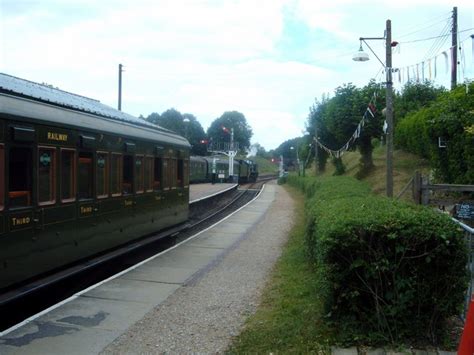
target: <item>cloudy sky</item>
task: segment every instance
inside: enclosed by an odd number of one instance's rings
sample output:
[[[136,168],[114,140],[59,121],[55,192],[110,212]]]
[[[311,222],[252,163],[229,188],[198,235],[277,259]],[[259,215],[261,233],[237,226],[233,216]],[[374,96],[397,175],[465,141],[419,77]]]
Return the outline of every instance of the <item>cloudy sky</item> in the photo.
[[[449,26],[453,5],[458,7],[458,29],[464,52],[459,75],[461,80],[474,77],[471,34],[474,34],[474,1],[423,0],[371,1],[337,0],[326,1],[308,0],[28,0],[0,0],[0,72],[37,82],[51,84],[64,90],[94,98],[113,107],[117,107],[118,77],[118,63],[124,64],[122,110],[136,116],[165,111],[170,108],[195,115],[206,130],[212,121],[226,111],[237,110],[245,115],[254,132],[252,143],[258,142],[268,150],[275,148],[285,140],[302,135],[310,106],[324,95],[331,95],[336,87],[349,82],[363,87],[371,78],[382,81],[381,65],[370,52],[371,60],[363,63],[353,62],[351,57],[359,48],[359,37],[383,37],[386,18],[392,21],[392,38],[401,44],[394,50],[393,67],[410,67],[412,79],[417,63],[425,62],[425,77],[429,77],[428,60],[438,55],[436,83],[448,85],[449,81],[442,52],[450,48]],[[369,41],[373,50],[384,60],[384,41]],[[434,77],[434,59],[429,63]],[[396,87],[401,86],[394,77]]]

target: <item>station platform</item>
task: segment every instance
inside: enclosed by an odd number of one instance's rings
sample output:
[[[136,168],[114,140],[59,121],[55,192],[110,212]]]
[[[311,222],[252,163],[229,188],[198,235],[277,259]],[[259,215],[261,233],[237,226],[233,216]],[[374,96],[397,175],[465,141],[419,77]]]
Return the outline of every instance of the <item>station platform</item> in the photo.
[[[236,247],[247,234],[258,225],[276,198],[276,185],[267,185],[256,199],[224,220],[181,243],[117,275],[75,295],[62,303],[27,320],[20,325],[0,334],[0,354],[98,354],[133,325],[138,322],[149,312],[161,304],[178,289],[185,286],[210,269],[232,249]],[[192,198],[199,199],[198,191],[202,189],[209,191],[209,186],[192,185],[195,194]],[[230,188],[236,184],[208,184],[217,189]]]
[[[204,183],[200,184],[190,184],[190,195],[189,200],[191,205],[192,204],[197,202],[217,195],[225,192],[232,189],[237,188],[238,184],[232,183],[218,183],[214,184],[208,183]]]

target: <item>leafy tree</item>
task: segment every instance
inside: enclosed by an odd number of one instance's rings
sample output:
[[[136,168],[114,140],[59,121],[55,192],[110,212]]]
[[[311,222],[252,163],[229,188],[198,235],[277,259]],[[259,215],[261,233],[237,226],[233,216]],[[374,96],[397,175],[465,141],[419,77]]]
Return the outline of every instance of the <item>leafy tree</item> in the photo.
[[[406,84],[404,86],[399,94],[395,95],[394,109],[395,113],[395,118],[399,120],[406,116],[409,113],[420,109],[427,106],[438,98],[443,93],[447,90],[443,87],[438,88],[434,87],[433,83],[427,80],[419,83],[410,81]]]
[[[223,115],[213,121],[207,131],[208,137],[215,143],[226,143],[230,142],[230,133],[232,128],[234,131],[234,142],[239,143],[239,150],[244,151],[248,150],[250,146],[250,140],[253,134],[252,130],[243,114],[236,111],[229,111],[222,114]]]
[[[317,124],[318,140],[330,149],[335,150],[339,150],[352,136],[367,109],[367,107],[377,89],[376,83],[372,80],[366,87],[359,89],[350,83],[336,88],[334,97],[330,98],[323,98],[321,102],[316,101],[315,105],[310,109],[307,126],[313,137],[315,126]],[[381,132],[382,122],[380,118],[380,113],[375,113],[373,118],[370,116],[361,132],[360,136],[353,144],[353,148],[358,147],[361,154],[360,166],[358,175],[361,176],[365,174],[373,168],[372,152],[373,148],[371,142],[373,137],[377,137]],[[324,170],[325,163],[328,155],[324,150],[318,149],[319,170]],[[336,168],[336,174],[342,174],[345,170],[341,158],[334,158],[332,161]]]
[[[164,128],[174,131],[174,132],[183,136],[191,143],[191,154],[196,155],[206,155],[207,149],[205,144],[200,142],[207,139],[203,128],[194,115],[185,113],[183,114],[173,108],[167,110],[160,115],[157,113],[150,114],[146,119],[148,121],[156,124]]]

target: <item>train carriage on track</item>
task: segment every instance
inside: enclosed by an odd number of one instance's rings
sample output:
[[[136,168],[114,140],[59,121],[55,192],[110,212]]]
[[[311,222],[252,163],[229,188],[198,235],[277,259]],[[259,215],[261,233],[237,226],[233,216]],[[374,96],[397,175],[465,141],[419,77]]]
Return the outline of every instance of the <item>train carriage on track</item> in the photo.
[[[172,132],[104,105],[98,101],[0,73],[0,291],[27,280],[113,248],[145,235],[186,221],[188,217],[189,195],[189,156],[190,146],[187,140]]]

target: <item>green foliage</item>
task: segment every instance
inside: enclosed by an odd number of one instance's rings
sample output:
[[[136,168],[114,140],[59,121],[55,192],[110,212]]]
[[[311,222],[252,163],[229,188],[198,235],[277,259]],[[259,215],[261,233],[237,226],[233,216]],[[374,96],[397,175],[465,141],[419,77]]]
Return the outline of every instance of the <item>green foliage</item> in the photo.
[[[310,109],[307,126],[312,135],[317,131],[318,140],[330,149],[338,150],[350,139],[366,111],[369,103],[372,99],[375,92],[379,93],[378,104],[384,101],[383,95],[375,82],[371,81],[369,84],[362,88],[358,88],[349,83],[337,88],[332,98],[323,98],[322,101],[316,101],[314,105]],[[379,137],[382,131],[382,118],[378,109],[373,118],[369,116],[359,138],[354,143],[354,147],[358,148],[362,156],[359,168],[363,176],[374,167],[372,156],[373,147],[371,142],[373,138]],[[320,171],[324,171],[325,166],[328,155],[323,149],[318,148],[318,158]],[[345,169],[340,159],[332,161],[336,164],[337,173],[342,173]]]
[[[310,260],[321,275],[320,286],[325,307],[326,322],[334,329],[333,335],[337,342],[344,345],[397,345],[418,342],[435,345],[444,339],[447,319],[460,313],[467,282],[466,262],[467,252],[463,234],[455,224],[446,216],[430,209],[371,195],[369,186],[347,177],[339,177],[322,179],[300,178],[290,175],[288,182],[304,191],[307,198],[306,207],[306,246]]]
[[[187,113],[183,114],[173,108],[167,110],[160,115],[157,113],[153,113],[146,117],[146,120],[162,127],[173,131],[181,135],[187,139],[191,145],[191,154],[198,155],[206,155],[206,145],[201,143],[201,140],[207,139],[202,127],[195,116]]]
[[[437,180],[445,183],[474,184],[474,136],[471,130],[474,124],[474,83],[470,83],[467,94],[465,86],[460,86],[450,92],[445,92],[438,95],[436,101],[431,102],[430,106],[411,112],[401,119],[395,129],[395,141],[396,145],[408,151],[429,159],[431,167]],[[446,143],[446,147],[438,147],[440,138]]]
[[[251,127],[249,126],[245,117],[242,113],[235,111],[229,111],[222,114],[223,115],[213,121],[207,131],[207,135],[215,142],[230,142],[230,130],[234,128],[234,142],[238,142],[240,151],[244,151],[250,148],[250,140],[253,134]],[[229,132],[224,131],[223,127],[227,128]]]

